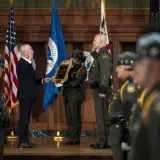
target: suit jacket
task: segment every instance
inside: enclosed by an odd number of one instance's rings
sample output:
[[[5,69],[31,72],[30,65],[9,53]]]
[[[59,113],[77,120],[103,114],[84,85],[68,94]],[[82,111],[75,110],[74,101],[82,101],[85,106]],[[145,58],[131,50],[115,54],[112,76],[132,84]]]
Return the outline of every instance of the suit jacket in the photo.
[[[41,85],[42,83],[42,79],[36,79],[35,74],[35,72],[32,66],[32,64],[28,63],[25,59],[21,58],[20,59],[18,65],[17,63],[17,68],[16,68],[18,80],[19,82],[18,91],[17,95],[18,99],[22,99],[35,100],[36,98],[36,86],[37,84]]]

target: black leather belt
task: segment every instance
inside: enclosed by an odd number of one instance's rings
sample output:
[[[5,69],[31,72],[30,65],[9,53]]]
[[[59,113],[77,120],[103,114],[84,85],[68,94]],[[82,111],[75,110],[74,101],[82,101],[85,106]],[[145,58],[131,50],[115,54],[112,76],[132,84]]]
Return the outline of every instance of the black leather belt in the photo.
[[[81,91],[81,88],[67,88],[64,90],[69,91]]]
[[[123,120],[124,121],[123,117],[113,117],[115,118],[110,118],[109,121],[110,126],[116,124],[122,124]]]

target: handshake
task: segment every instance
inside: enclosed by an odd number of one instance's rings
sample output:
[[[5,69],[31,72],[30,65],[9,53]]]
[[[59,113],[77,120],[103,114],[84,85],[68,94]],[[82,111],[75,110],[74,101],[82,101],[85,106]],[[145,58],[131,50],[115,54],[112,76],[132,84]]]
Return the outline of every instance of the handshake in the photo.
[[[46,83],[50,82],[52,79],[53,78],[43,78],[42,81],[43,84]]]
[[[49,78],[43,78],[43,84],[46,83],[50,82],[51,81],[53,77]],[[56,87],[62,87],[64,85],[61,83],[55,83],[57,84],[54,83]]]

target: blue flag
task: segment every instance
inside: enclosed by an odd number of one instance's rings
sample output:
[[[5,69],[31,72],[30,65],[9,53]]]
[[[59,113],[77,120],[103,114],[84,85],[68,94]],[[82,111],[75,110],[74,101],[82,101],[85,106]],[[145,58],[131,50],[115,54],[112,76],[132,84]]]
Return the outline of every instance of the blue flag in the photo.
[[[46,77],[49,78],[53,77],[55,75],[57,67],[59,66],[62,61],[67,59],[67,57],[65,45],[62,31],[60,22],[59,17],[56,6],[56,0],[53,1],[52,12],[51,22],[50,35],[48,45],[48,53],[47,64]],[[44,110],[48,109],[48,108],[53,102],[57,96],[57,92],[58,93],[60,89],[56,87],[52,81],[50,82],[45,84],[44,89],[44,99],[43,106]]]

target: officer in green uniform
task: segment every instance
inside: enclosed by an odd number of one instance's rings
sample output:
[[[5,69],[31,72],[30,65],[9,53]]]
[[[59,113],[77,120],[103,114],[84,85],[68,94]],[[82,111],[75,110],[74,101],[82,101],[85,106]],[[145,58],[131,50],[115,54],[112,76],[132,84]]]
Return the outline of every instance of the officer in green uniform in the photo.
[[[133,141],[134,145],[132,145],[131,153],[129,157],[129,160],[159,160],[160,158],[160,73],[159,75],[160,67],[160,34],[158,33],[149,33],[139,38],[136,45],[138,56],[139,57],[135,66],[137,65],[141,65],[141,69],[135,68],[137,73],[142,76],[143,80],[142,86],[147,88],[148,90],[146,95],[145,95],[142,107],[141,118],[137,120],[137,124],[136,127],[132,128],[135,132],[136,136]]]
[[[3,158],[3,152],[5,139],[5,135],[4,131],[5,133],[5,128],[7,127],[8,123],[8,116],[6,106],[4,104],[3,98],[0,94],[0,160],[4,159]],[[3,71],[3,67],[4,63],[2,61],[2,57],[0,54],[0,78],[2,77]]]
[[[146,88],[142,88],[144,87],[143,84],[143,75],[144,74],[139,74],[141,69],[143,69],[140,64],[136,63],[136,65],[134,65],[134,71],[132,75],[134,82],[139,85],[140,91],[140,96],[137,101],[135,105],[133,106],[130,118],[130,129],[131,145],[131,149],[128,156],[128,159],[130,159],[133,153],[132,152],[132,148],[134,148],[136,144],[135,145],[135,141],[137,136],[137,131],[134,129],[138,127],[136,126],[139,126],[139,122],[141,119],[141,114],[144,101],[144,97],[146,96],[148,89]],[[143,71],[141,72],[143,73]]]
[[[74,49],[72,53],[72,63],[73,67],[70,70],[68,75],[68,79],[63,85],[64,92],[65,108],[67,121],[68,129],[68,133],[69,141],[65,144],[70,145],[76,145],[80,144],[81,126],[81,105],[84,99],[83,89],[82,91],[83,84],[87,76],[87,72],[85,68],[82,65],[83,62],[85,62],[85,58],[82,51],[78,49]]]
[[[137,85],[133,83],[132,77],[133,65],[136,56],[134,53],[130,52],[122,52],[118,57],[118,65],[116,70],[117,72],[118,78],[124,80],[124,83],[120,89],[113,97],[112,103],[111,103],[109,111],[110,126],[109,131],[109,142],[108,142],[111,148],[114,158],[114,160],[122,160],[127,158],[126,152],[130,149],[129,125],[129,120],[131,112],[131,110],[133,106],[136,102],[139,94],[139,89]]]
[[[93,43],[93,52],[91,53],[94,59],[94,60],[90,69],[88,78],[90,89],[91,89],[94,103],[96,118],[97,127],[98,135],[99,139],[98,139],[97,143],[93,144],[90,145],[91,148],[98,149],[106,148],[108,145],[108,131],[107,127],[108,113],[107,114],[108,110],[107,108],[109,103],[109,98],[111,97],[112,93],[111,84],[110,79],[112,71],[112,63],[111,56],[109,52],[106,48],[106,40],[105,35],[101,34],[99,34],[95,36]]]
[[[131,150],[129,152],[128,159],[132,159],[131,157],[133,153],[132,152],[132,148],[134,148],[136,144],[135,141],[136,143],[137,131],[134,129],[138,127],[136,126],[139,126],[139,123],[141,120],[142,107],[143,107],[144,98],[146,95],[148,90],[146,89],[141,89],[141,93],[139,99],[138,97],[137,103],[133,106],[130,119],[130,130],[131,146]]]

